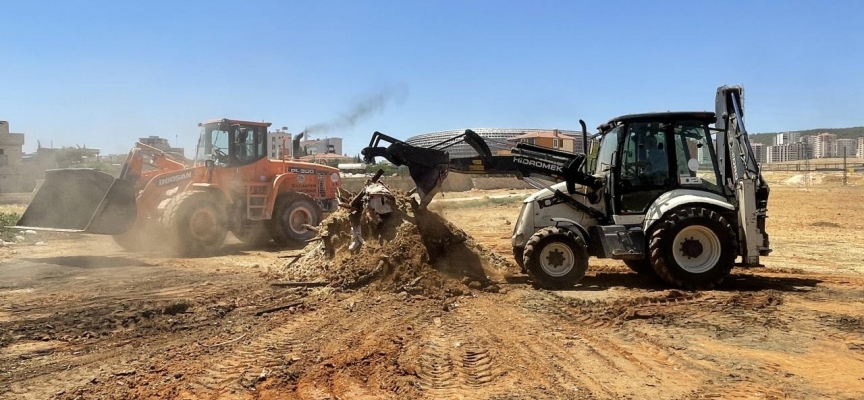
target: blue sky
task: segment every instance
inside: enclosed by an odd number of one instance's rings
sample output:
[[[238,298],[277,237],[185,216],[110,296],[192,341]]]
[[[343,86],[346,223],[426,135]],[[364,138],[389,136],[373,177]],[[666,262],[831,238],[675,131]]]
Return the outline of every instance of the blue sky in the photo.
[[[140,136],[159,135],[185,146],[190,157],[197,138],[197,122],[222,117],[268,121],[295,131],[342,116],[357,102],[386,90],[397,94],[385,109],[350,127],[325,134],[345,137],[345,153],[358,153],[375,129],[403,139],[422,132],[469,127],[528,127],[577,129],[580,117],[593,127],[619,114],[669,110],[712,110],[715,87],[725,84],[744,84],[748,129],[753,132],[864,125],[864,2],[854,1],[522,1],[92,1],[0,1],[0,119],[9,120],[13,131],[27,134],[25,151],[35,150],[37,138],[45,146],[84,145],[101,148],[104,153],[125,153]]]

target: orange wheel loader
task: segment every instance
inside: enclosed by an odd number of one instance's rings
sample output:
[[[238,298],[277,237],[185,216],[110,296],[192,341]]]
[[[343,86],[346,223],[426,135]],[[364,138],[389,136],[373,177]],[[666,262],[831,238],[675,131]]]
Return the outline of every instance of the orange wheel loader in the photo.
[[[139,143],[131,150],[118,177],[92,169],[58,169],[46,171],[45,180],[16,226],[24,228],[112,235],[116,242],[129,251],[169,250],[182,256],[206,256],[221,248],[229,230],[243,242],[261,244],[273,239],[278,245],[299,244],[315,236],[308,226],[317,226],[326,215],[338,208],[341,180],[336,168],[284,158],[280,160],[269,159],[268,123],[222,119],[199,124],[200,135],[194,160],[188,165],[176,157],[155,148]]]

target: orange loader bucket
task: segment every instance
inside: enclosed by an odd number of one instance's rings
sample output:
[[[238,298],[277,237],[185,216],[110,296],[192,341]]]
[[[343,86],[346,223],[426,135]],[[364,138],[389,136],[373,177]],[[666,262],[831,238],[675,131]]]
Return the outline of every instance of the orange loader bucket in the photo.
[[[109,174],[93,169],[71,168],[50,170],[46,171],[44,182],[35,195],[16,226],[20,228],[62,231],[82,232],[113,235],[120,234],[131,228],[137,218],[136,191],[133,182],[115,178]]]

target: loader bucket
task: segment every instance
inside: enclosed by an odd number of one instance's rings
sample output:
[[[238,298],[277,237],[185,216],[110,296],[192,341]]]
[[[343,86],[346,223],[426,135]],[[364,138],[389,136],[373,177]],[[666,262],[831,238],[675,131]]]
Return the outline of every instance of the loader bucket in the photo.
[[[106,173],[91,169],[56,169],[46,171],[45,179],[17,224],[18,227],[44,230],[71,231],[113,235],[122,233],[128,230],[137,219],[136,192],[133,182],[117,179]]]
[[[383,157],[395,165],[399,166],[404,165],[408,167],[409,173],[415,184],[417,192],[420,197],[420,209],[425,208],[439,190],[449,170],[449,156],[447,152],[440,150],[413,146],[394,138],[390,137],[379,132],[375,132],[369,146],[361,151],[367,164],[373,162],[375,157]],[[381,140],[391,143],[388,147],[379,146]]]

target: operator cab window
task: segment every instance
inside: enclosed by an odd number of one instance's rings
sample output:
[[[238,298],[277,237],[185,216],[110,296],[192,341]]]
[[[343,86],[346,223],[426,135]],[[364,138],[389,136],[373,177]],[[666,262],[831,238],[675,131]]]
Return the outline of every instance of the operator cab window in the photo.
[[[676,177],[677,182],[683,189],[702,189],[722,193],[717,183],[718,181],[715,166],[716,155],[713,146],[713,139],[707,135],[704,123],[697,121],[683,121],[676,123],[674,131],[675,145]]]
[[[643,213],[656,197],[668,190],[670,184],[669,153],[666,137],[666,132],[669,128],[669,123],[661,122],[629,123],[626,137],[622,148],[619,186],[621,193],[621,213]]]
[[[667,145],[664,131],[667,124],[653,122],[651,123],[636,123],[630,124],[623,148],[622,159],[621,179],[633,186],[661,186],[665,184],[669,176]]]
[[[213,160],[217,166],[227,166],[229,163],[229,136],[227,131],[220,130],[211,126],[206,125],[202,127],[201,136],[199,140],[199,145],[196,157],[196,162],[203,162],[207,160]]]
[[[266,154],[266,127],[252,126],[236,125],[231,129],[234,129],[234,155],[236,165],[243,165],[251,163],[259,159]]]

